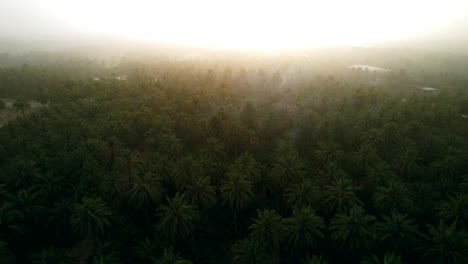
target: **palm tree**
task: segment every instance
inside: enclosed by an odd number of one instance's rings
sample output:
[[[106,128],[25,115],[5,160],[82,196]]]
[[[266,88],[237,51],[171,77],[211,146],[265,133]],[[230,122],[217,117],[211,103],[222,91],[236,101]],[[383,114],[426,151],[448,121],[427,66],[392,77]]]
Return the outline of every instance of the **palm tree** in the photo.
[[[353,254],[362,253],[371,249],[373,245],[372,244],[375,238],[375,232],[370,222],[374,221],[376,217],[366,214],[363,208],[355,206],[356,207],[351,208],[348,213],[338,213],[331,221],[329,229],[331,232],[331,241],[342,250],[350,250]]]
[[[160,240],[151,240],[147,237],[145,237],[145,239],[139,242],[137,246],[134,247],[132,251],[132,255],[136,257],[141,263],[155,263],[157,260],[160,254],[162,245],[161,244]]]
[[[115,254],[109,253],[111,254],[101,254],[93,257],[91,263],[92,264],[119,264],[123,262],[120,262],[118,256]]]
[[[378,256],[374,255],[373,255],[370,257],[365,257],[361,262],[361,264],[403,264],[401,257],[397,255],[392,252],[391,253],[387,252],[384,255],[384,256],[382,261]]]
[[[254,182],[258,181],[260,176],[261,170],[261,164],[257,161],[255,159],[253,155],[248,152],[246,152],[237,157],[233,164],[229,167],[229,171],[232,173],[236,173],[245,175],[250,180]]]
[[[192,264],[192,262],[190,260],[182,258],[179,253],[174,253],[172,245],[171,247],[165,248],[163,252],[161,257],[154,263],[157,264]]]
[[[197,210],[186,200],[185,195],[181,195],[177,193],[171,200],[168,196],[167,199],[167,205],[162,205],[157,211],[157,216],[159,219],[157,225],[157,230],[167,239],[173,242],[179,239],[184,238],[192,234],[195,228],[195,225],[198,220],[199,215]]]
[[[251,181],[246,178],[243,174],[234,173],[229,175],[229,179],[223,183],[220,189],[221,191],[221,197],[224,202],[232,209],[233,213],[233,217],[234,227],[237,232],[237,210],[247,207],[252,201],[254,196],[253,189],[253,185]]]
[[[377,148],[382,145],[382,143],[384,140],[383,135],[383,131],[380,129],[373,128],[365,132],[362,133],[361,141],[368,145],[373,146],[371,147]]]
[[[274,157],[273,166],[271,170],[271,174],[273,178],[279,183],[278,186],[282,189],[289,185],[291,183],[296,183],[301,182],[305,174],[306,168],[304,161],[300,157],[298,151],[288,151],[290,152],[279,154]]]
[[[356,166],[359,174],[364,174],[371,165],[378,160],[378,157],[375,150],[372,146],[367,144],[362,144],[357,151],[353,152],[351,158],[353,162]]]
[[[51,248],[44,249],[39,252],[32,255],[32,264],[52,264],[50,263],[65,264],[74,263],[77,261],[73,261],[73,259],[67,256],[65,250],[60,248],[51,247]]]
[[[73,204],[71,200],[66,200],[64,199],[53,203],[52,207],[48,211],[47,224],[52,227],[52,232],[51,236],[55,239],[60,238],[64,236],[64,234],[70,234],[71,232],[69,217],[72,210],[71,205]]]
[[[404,252],[415,248],[419,243],[420,239],[422,235],[419,231],[417,225],[415,225],[413,219],[408,219],[406,214],[402,214],[395,211],[390,214],[390,216],[386,215],[382,215],[383,222],[378,222],[375,224],[377,236],[386,249],[396,252]]]
[[[357,174],[356,173],[358,183],[360,184],[362,178],[366,173],[371,165],[378,161],[379,157],[377,156],[376,151],[372,146],[365,144],[364,144],[360,146],[358,150],[352,153],[351,160],[353,161],[353,165],[355,165]]]
[[[171,175],[176,186],[179,191],[183,191],[190,184],[192,180],[204,174],[203,169],[199,161],[191,156],[186,156],[176,161],[172,170]]]
[[[267,246],[272,254],[272,262],[276,264],[279,260],[279,247],[280,243],[283,239],[285,231],[285,225],[282,217],[277,214],[274,210],[268,209],[262,209],[264,210],[257,209],[257,217],[253,219],[254,223],[247,228],[252,231],[251,236],[258,241],[263,244]]]
[[[291,208],[298,207],[300,208],[309,206],[313,206],[314,203],[319,201],[322,194],[317,186],[313,184],[311,180],[307,179],[301,183],[293,184],[285,190],[286,204]]]
[[[143,176],[137,176],[131,184],[131,188],[128,193],[128,201],[130,205],[138,210],[142,210],[149,209],[159,202],[162,196],[163,190],[161,186],[160,179],[151,173],[148,173]]]
[[[399,171],[399,173],[403,176],[407,178],[413,178],[411,177],[418,175],[421,170],[421,169],[418,163],[421,159],[418,154],[417,150],[413,147],[407,146],[408,147],[404,147],[402,151],[396,156],[395,162]]]
[[[442,177],[452,178],[458,174],[460,170],[461,165],[463,162],[459,159],[458,159],[456,155],[450,153],[450,152],[454,152],[453,151],[451,147],[448,151],[449,153],[437,160],[432,164],[433,166],[436,170],[438,174]]]
[[[340,162],[343,157],[344,153],[340,148],[340,146],[336,143],[332,141],[331,141],[327,143],[320,142],[318,150],[315,151],[315,156],[317,163],[321,166],[323,166],[331,162]]]
[[[72,214],[70,218],[70,223],[75,234],[83,238],[94,239],[94,237],[98,236],[104,233],[106,229],[110,227],[111,223],[110,221],[111,211],[101,199],[102,198],[94,198],[84,197],[81,203],[74,205],[74,209]]]
[[[329,262],[325,260],[320,256],[315,256],[315,255],[310,258],[305,259],[301,260],[300,264],[328,264]]]
[[[318,170],[319,182],[322,184],[328,185],[335,181],[339,178],[344,177],[348,177],[347,173],[344,171],[339,167],[337,162],[333,161],[326,164],[325,164],[323,168]]]
[[[216,203],[216,187],[211,185],[211,181],[209,177],[198,177],[197,179],[193,180],[191,184],[187,188],[186,194],[193,204],[197,206],[198,209],[203,208],[208,208],[212,206]]]
[[[179,154],[182,148],[181,140],[174,134],[173,133],[170,133],[166,134],[161,134],[158,138],[159,142],[158,146],[160,147],[158,149],[161,153],[173,156]]]
[[[40,179],[40,175],[38,167],[36,162],[20,157],[15,157],[6,167],[6,171],[5,178],[7,181],[6,185],[18,188],[25,188],[30,187],[37,183]]]
[[[318,245],[317,240],[324,237],[323,232],[325,228],[324,220],[319,216],[317,216],[314,210],[309,207],[304,207],[302,208],[294,208],[292,216],[284,219],[286,230],[287,243],[292,246],[291,251],[291,255],[288,262],[290,263],[295,253],[296,247],[303,249],[307,252],[310,248],[314,248]]]
[[[368,190],[373,191],[376,185],[382,185],[385,183],[390,179],[396,177],[391,169],[389,164],[384,161],[380,161],[373,164],[368,168],[365,179],[365,186]]]
[[[461,225],[459,226],[464,227],[464,223],[468,220],[468,197],[464,195],[456,194],[451,196],[450,196],[445,200],[441,201],[437,204],[435,209],[436,211],[436,216],[441,220],[445,222],[452,222],[456,225]]]
[[[206,142],[203,146],[200,151],[201,152],[201,156],[204,156],[216,163],[217,163],[221,162],[224,158],[226,154],[225,153],[225,149],[223,144],[216,138],[208,138]]]
[[[437,226],[427,225],[428,231],[430,236],[430,241],[426,247],[426,251],[423,256],[423,258],[432,263],[468,263],[468,234],[462,230],[457,230],[455,223],[448,225],[441,220]]]
[[[123,151],[123,153],[124,161],[127,172],[128,182],[128,186],[129,184],[130,186],[134,176],[134,167],[139,163],[141,154],[141,150],[137,150],[133,151],[127,149]]]
[[[33,223],[38,220],[46,211],[43,199],[40,192],[31,187],[27,189],[20,189],[13,198],[10,202],[6,203],[6,206],[11,210],[10,213],[15,216],[15,220],[26,223]]]
[[[247,238],[238,242],[235,247],[233,252],[234,254],[233,260],[233,264],[256,264],[269,263],[268,256],[265,252],[265,244],[264,244],[257,240],[252,238]]]
[[[357,197],[354,192],[354,188],[351,180],[347,177],[340,177],[335,181],[333,185],[325,186],[325,198],[324,202],[326,207],[332,212],[342,212],[347,211],[351,208],[355,206],[362,206],[363,204]]]
[[[409,193],[407,188],[403,182],[397,179],[389,180],[386,186],[378,187],[375,192],[373,198],[374,205],[377,210],[381,213],[389,213],[394,210],[403,211],[408,209],[413,202],[409,199]]]

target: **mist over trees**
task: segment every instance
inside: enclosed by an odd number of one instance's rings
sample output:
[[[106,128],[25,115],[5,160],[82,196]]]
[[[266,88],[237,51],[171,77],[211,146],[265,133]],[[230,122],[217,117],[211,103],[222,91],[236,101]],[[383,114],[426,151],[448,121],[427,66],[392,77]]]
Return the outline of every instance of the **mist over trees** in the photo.
[[[408,50],[353,49],[349,50],[330,50],[267,56],[212,53],[193,56],[131,56],[106,59],[58,53],[0,54],[0,112],[18,111],[16,118],[0,125],[0,263],[393,263],[468,263],[468,82],[466,57],[442,53],[415,52]],[[348,68],[353,64],[368,64],[391,69],[389,74]],[[37,102],[41,107],[28,109],[30,102]],[[426,91],[419,87],[432,87],[438,90]]]

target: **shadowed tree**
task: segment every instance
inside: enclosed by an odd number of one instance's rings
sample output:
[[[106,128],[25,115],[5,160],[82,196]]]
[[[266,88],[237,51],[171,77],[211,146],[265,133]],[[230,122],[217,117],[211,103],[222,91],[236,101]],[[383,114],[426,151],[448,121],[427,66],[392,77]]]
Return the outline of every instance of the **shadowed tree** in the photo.
[[[395,252],[406,252],[413,249],[420,244],[420,240],[422,236],[418,229],[416,224],[414,224],[412,219],[408,219],[406,214],[401,214],[395,211],[388,215],[383,215],[382,217],[383,221],[375,223],[376,233],[378,238],[381,242],[384,247],[389,250]]]
[[[145,239],[139,242],[137,246],[135,246],[132,250],[132,255],[136,257],[140,262],[141,263],[155,263],[159,257],[161,252],[162,248],[161,242],[157,240],[151,240],[147,237],[145,237]]]
[[[4,170],[5,176],[4,176],[7,181],[7,186],[12,186],[18,188],[25,188],[30,187],[35,184],[40,180],[40,175],[39,170],[35,161],[27,159],[21,157],[17,157],[13,159],[9,163]]]
[[[211,181],[209,177],[197,177],[197,179],[193,180],[187,188],[186,194],[189,200],[195,205],[196,205],[199,210],[203,208],[209,208],[216,203],[216,187],[211,185]]]
[[[370,257],[364,257],[364,258],[361,262],[361,264],[403,264],[401,257],[393,253],[388,253],[388,252],[384,254],[383,259],[382,259],[375,255],[373,255]]]
[[[343,157],[344,153],[340,148],[340,146],[336,143],[332,141],[331,141],[327,143],[320,142],[319,145],[318,150],[315,151],[315,157],[318,164],[322,167],[331,162],[340,162]]]
[[[365,178],[365,188],[371,191],[373,191],[375,187],[380,185],[380,186],[384,185],[387,181],[388,180],[394,177],[395,177],[394,174],[391,169],[389,164],[384,161],[381,161],[371,165],[368,169]]]
[[[160,201],[163,194],[163,190],[161,186],[160,179],[156,176],[150,173],[148,173],[143,176],[137,176],[131,184],[131,188],[128,193],[128,201],[130,205],[134,208],[138,210],[146,210],[150,209],[154,206]]]
[[[91,264],[120,264],[122,263],[119,259],[117,255],[115,254],[109,253],[111,254],[106,254],[102,255],[102,254],[95,256],[92,259]]]
[[[336,181],[338,179],[344,177],[348,177],[347,173],[340,168],[337,163],[338,162],[330,162],[326,164],[325,164],[323,168],[318,170],[319,182],[320,183],[324,185],[329,185]]]
[[[378,157],[374,148],[368,144],[364,144],[360,146],[358,150],[352,153],[351,160],[353,161],[353,165],[356,166],[358,174],[363,175],[367,172],[368,168],[377,161],[378,161]]]
[[[70,205],[74,203],[70,200],[61,200],[52,204],[52,206],[49,210],[49,216],[47,220],[48,225],[52,227],[51,234],[54,239],[59,239],[65,234],[71,234],[71,228],[70,224],[69,217],[73,208]]]
[[[246,238],[236,243],[233,253],[234,255],[233,260],[233,264],[260,264],[264,263],[265,264],[270,263],[269,258],[265,251],[265,244],[255,239],[251,238]]]
[[[399,171],[400,175],[401,175],[406,178],[412,179],[412,178],[420,173],[421,169],[421,168],[418,163],[422,160],[421,159],[418,154],[418,151],[414,148],[410,146],[406,146],[408,147],[404,147],[402,151],[397,155],[395,159],[395,163]]]
[[[68,264],[77,263],[73,259],[67,256],[65,251],[64,249],[51,247],[51,248],[44,249],[39,252],[32,255],[32,264]]]
[[[246,178],[243,174],[234,173],[229,175],[229,179],[225,181],[220,188],[222,200],[231,208],[233,215],[233,220],[235,231],[237,231],[237,210],[247,207],[252,201],[254,196],[253,189],[253,185],[251,181]]]
[[[331,232],[331,241],[343,251],[350,251],[354,254],[363,253],[370,250],[373,246],[373,243],[375,239],[375,232],[373,227],[371,224],[375,219],[375,217],[365,213],[364,209],[356,206],[350,209],[348,213],[338,213],[331,221],[329,229]]]
[[[381,213],[389,213],[395,210],[401,211],[405,211],[411,206],[412,202],[409,198],[408,189],[402,181],[394,179],[390,179],[385,186],[379,187],[376,190],[373,197],[374,207]]]
[[[317,240],[324,237],[323,232],[325,228],[324,220],[319,216],[309,207],[305,207],[301,208],[294,208],[292,215],[290,217],[283,219],[286,227],[286,240],[288,244],[291,248],[291,254],[288,262],[290,263],[294,255],[297,248],[300,250],[307,252],[309,249],[317,247],[318,242]]]
[[[306,167],[304,161],[300,157],[297,151],[292,150],[287,152],[277,154],[274,158],[273,165],[271,170],[271,174],[274,180],[278,182],[278,186],[282,189],[289,185],[291,183],[297,183],[301,182],[304,176],[306,171]]]
[[[436,214],[437,218],[445,222],[454,223],[459,226],[464,227],[465,223],[468,219],[468,197],[464,195],[456,194],[451,196],[450,196],[445,200],[441,201],[435,205]]]
[[[291,208],[297,207],[300,208],[310,206],[314,207],[314,203],[319,201],[321,197],[322,193],[320,192],[318,187],[313,184],[311,180],[307,179],[301,183],[293,184],[288,188],[285,191],[286,204]]]
[[[456,157],[460,155],[455,155],[450,152],[454,152],[453,147],[450,147],[448,151],[447,149],[448,154],[445,155],[437,160],[432,164],[433,166],[436,170],[439,176],[444,177],[451,178],[455,178],[453,177],[458,176],[459,171],[462,166],[463,162],[461,159],[460,159]]]
[[[182,145],[181,141],[175,134],[171,133],[169,134],[161,134],[158,138],[159,143],[158,145],[158,149],[161,153],[173,156],[178,155],[182,149]]]
[[[257,217],[253,219],[254,222],[248,229],[252,231],[250,235],[255,239],[266,245],[272,254],[272,263],[279,263],[279,250],[280,242],[283,240],[285,232],[285,225],[283,220],[281,216],[277,214],[274,210],[268,209],[257,209]]]
[[[423,254],[424,259],[432,263],[447,263],[451,264],[468,263],[468,234],[462,230],[456,230],[455,222],[451,225],[447,225],[443,222],[441,220],[437,226],[427,225],[430,240],[426,247],[424,255]]]
[[[46,211],[45,201],[43,199],[40,192],[32,188],[22,189],[18,191],[11,201],[6,203],[5,205],[10,211],[9,213],[13,216],[15,220],[21,223],[32,224],[39,220],[39,219]]]
[[[209,162],[209,164],[206,164],[211,168],[216,168],[220,166],[226,155],[224,146],[221,142],[221,141],[216,138],[208,138],[206,142],[207,143],[203,145],[200,150],[200,154],[204,159],[205,160]]]
[[[232,173],[237,173],[245,175],[248,179],[254,182],[257,182],[260,178],[261,168],[261,164],[257,161],[255,159],[253,155],[248,152],[246,152],[237,157],[233,164],[229,167],[229,171]]]
[[[168,196],[167,199],[167,205],[162,205],[157,211],[158,222],[157,225],[157,229],[163,237],[173,242],[180,239],[184,238],[192,234],[195,228],[195,225],[198,220],[199,216],[198,211],[190,204],[186,201],[185,195],[181,195],[177,193],[171,200]]]
[[[211,158],[216,161],[220,161],[225,157],[225,153],[224,146],[221,142],[221,141],[216,138],[209,138],[206,140],[206,144],[203,145],[201,151],[202,155],[205,155]]]
[[[110,219],[111,215],[111,211],[106,205],[100,198],[83,198],[81,203],[74,204],[74,209],[72,214],[70,218],[70,223],[75,234],[82,238],[93,239],[103,234],[111,225]]]
[[[199,161],[191,156],[185,156],[175,162],[172,169],[171,175],[176,186],[179,191],[185,190],[192,180],[203,175],[203,169]]]
[[[171,246],[172,247],[165,248],[163,252],[161,257],[154,263],[157,264],[192,264],[192,262],[190,260],[182,258],[179,253],[174,253],[173,247]]]
[[[301,260],[300,264],[328,264],[329,262],[325,260],[323,260],[322,256],[313,256],[310,258]]]
[[[354,192],[354,190],[351,179],[347,177],[340,177],[332,184],[334,185],[325,186],[325,198],[324,202],[330,212],[342,212],[347,211],[351,208],[355,206],[362,206],[363,204],[357,197]]]

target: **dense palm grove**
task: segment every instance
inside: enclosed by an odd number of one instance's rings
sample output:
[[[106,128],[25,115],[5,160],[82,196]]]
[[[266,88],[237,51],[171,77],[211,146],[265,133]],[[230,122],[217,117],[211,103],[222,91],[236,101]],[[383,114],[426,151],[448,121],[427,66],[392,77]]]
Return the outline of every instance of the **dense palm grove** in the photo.
[[[164,58],[125,60],[116,65],[85,59],[74,59],[0,68],[0,97],[18,98],[14,106],[22,115],[0,128],[0,263],[232,263],[237,264],[260,263],[468,263],[468,144],[468,79],[447,69],[422,69],[428,57],[418,64],[409,57],[387,65],[401,65],[391,73],[376,73],[350,69],[334,60],[300,58],[183,60]],[[37,111],[28,110],[28,102],[31,98],[44,105]],[[420,90],[416,85],[438,85],[438,92]],[[439,62],[447,67],[449,59],[435,57],[432,66]],[[19,58],[3,55],[11,61]]]

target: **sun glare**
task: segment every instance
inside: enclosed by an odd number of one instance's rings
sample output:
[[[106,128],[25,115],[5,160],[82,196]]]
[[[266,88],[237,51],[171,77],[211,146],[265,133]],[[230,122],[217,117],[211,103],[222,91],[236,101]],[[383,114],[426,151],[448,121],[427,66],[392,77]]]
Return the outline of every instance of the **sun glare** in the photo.
[[[130,1],[93,0],[69,1],[51,0],[53,1],[41,1],[44,11],[50,12],[78,28],[94,33],[142,39],[214,46],[228,48],[251,48],[272,49],[290,47],[301,47],[313,45],[344,44],[356,45],[373,43],[379,41],[404,39],[447,20],[466,9],[468,1],[373,1],[369,0],[347,1],[332,0],[328,1],[218,1],[211,0],[191,1],[144,1],[140,0]]]

